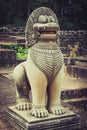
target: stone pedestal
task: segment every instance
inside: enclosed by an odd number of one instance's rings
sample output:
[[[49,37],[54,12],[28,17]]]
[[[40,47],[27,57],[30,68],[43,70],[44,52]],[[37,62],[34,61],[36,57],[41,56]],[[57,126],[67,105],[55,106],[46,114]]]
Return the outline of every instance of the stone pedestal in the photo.
[[[76,114],[69,110],[67,110],[66,114],[62,115],[58,115],[58,116],[50,114],[47,118],[37,118],[33,117],[29,114],[29,110],[25,111],[19,111],[15,109],[15,106],[11,106],[13,107],[9,107],[6,111],[6,117],[8,122],[12,128],[12,130],[35,130],[33,129],[38,130],[79,130],[80,127],[79,116],[76,115]]]

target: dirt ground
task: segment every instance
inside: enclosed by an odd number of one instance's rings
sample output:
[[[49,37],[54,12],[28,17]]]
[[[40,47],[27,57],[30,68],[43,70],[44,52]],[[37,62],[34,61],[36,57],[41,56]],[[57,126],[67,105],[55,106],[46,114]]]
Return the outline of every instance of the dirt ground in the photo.
[[[10,106],[15,103],[16,99],[15,94],[15,87],[12,74],[14,68],[1,68],[0,71],[0,130],[9,130],[7,123],[5,121],[5,117],[4,110],[9,106]],[[64,84],[62,90],[70,90],[77,89],[86,88],[87,90],[87,80],[72,78],[73,77],[69,77],[69,75],[65,74],[64,80]],[[82,104],[80,108],[79,105],[71,103],[72,106],[73,104],[73,106],[72,110],[79,114],[80,116],[81,123],[82,127],[81,130],[87,130],[87,105],[83,105],[83,104],[87,104],[87,99],[85,103],[81,102],[80,104]],[[86,107],[85,109],[83,108]]]

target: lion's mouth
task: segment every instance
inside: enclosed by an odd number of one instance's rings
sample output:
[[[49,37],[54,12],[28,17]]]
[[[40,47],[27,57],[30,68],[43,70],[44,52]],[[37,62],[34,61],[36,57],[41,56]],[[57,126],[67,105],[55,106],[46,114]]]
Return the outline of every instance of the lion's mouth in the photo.
[[[33,26],[33,28],[39,32],[46,33],[44,32],[51,33],[56,33],[58,31],[59,27],[57,23],[51,22],[49,23],[35,23]]]

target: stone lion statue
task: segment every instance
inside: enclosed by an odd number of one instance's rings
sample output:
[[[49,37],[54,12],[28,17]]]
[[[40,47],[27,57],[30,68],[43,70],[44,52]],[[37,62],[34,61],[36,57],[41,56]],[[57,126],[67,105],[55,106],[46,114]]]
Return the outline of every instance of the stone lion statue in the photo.
[[[51,113],[56,115],[63,114],[65,113],[65,109],[61,106],[60,98],[61,94],[61,90],[63,81],[64,69],[64,63],[62,54],[60,49],[58,45],[59,42],[57,34],[58,35],[59,26],[57,18],[55,14],[50,8],[44,7],[40,7],[33,11],[28,20],[26,25],[25,34],[26,42],[29,48],[28,56],[26,61],[16,66],[13,73],[14,75],[14,79],[16,86],[16,96],[17,98],[16,103],[17,101],[16,108],[19,110],[25,110],[30,109],[30,113],[32,116],[39,117],[46,117]],[[30,101],[30,91],[32,95],[32,101]]]

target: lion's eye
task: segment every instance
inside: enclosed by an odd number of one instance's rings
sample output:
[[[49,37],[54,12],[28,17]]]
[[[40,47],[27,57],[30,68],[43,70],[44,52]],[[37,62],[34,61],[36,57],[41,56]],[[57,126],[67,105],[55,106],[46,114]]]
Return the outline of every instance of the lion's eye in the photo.
[[[46,23],[47,21],[46,17],[44,15],[40,15],[38,19],[38,22],[41,23]]]
[[[49,16],[50,22],[55,22],[55,20],[53,16]]]

